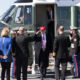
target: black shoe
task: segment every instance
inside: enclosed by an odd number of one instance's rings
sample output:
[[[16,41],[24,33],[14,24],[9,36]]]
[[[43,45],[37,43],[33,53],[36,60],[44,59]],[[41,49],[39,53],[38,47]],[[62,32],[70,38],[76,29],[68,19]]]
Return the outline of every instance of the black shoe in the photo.
[[[72,79],[76,78],[80,78],[78,77],[74,77],[76,76],[72,77]]]
[[[43,78],[46,78],[46,75],[44,73]]]
[[[44,80],[43,76],[42,78],[41,76],[41,80]]]

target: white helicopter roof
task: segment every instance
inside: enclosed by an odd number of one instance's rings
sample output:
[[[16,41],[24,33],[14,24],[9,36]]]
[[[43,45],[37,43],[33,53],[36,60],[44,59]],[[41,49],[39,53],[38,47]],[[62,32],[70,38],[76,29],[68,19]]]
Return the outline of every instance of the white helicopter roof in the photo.
[[[15,3],[11,5],[14,5],[18,6],[25,5],[30,5],[43,4],[56,4],[56,1],[54,0],[33,0],[33,2],[29,2],[23,3],[24,2],[20,3]]]
[[[74,5],[75,6],[79,6],[80,8],[80,2]]]

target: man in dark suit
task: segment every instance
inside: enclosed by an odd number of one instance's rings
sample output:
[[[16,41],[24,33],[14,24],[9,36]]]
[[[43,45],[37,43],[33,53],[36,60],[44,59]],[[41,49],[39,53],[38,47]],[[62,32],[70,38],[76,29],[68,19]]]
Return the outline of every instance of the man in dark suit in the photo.
[[[53,44],[54,38],[54,29],[55,31],[54,26],[54,10],[52,6],[47,6],[47,16],[48,20],[47,31],[48,35],[52,38],[51,39],[52,44]],[[53,48],[53,45],[50,46],[52,46],[51,52]]]
[[[40,33],[36,34],[35,39],[35,45],[36,57],[36,61],[38,64],[40,68],[41,78],[41,80],[44,80],[42,79],[46,77],[46,70],[48,66],[49,60],[49,54],[50,46],[51,42],[50,44],[50,39],[48,35],[46,33],[46,28],[44,27],[40,27]]]
[[[67,37],[64,33],[64,27],[62,26],[60,26],[58,30],[58,34],[60,34],[55,38],[54,43],[54,50],[52,50],[56,53],[55,60],[55,68],[56,80],[60,80],[59,77],[60,73],[59,75],[59,70],[60,62],[62,66],[61,79],[61,80],[65,80],[65,75],[67,64],[68,50],[69,45],[70,47],[70,42],[69,37]]]
[[[20,27],[19,30],[19,35],[16,37],[15,42],[15,47],[16,51],[15,49],[16,57],[15,55],[16,59],[16,68],[17,80],[21,80],[20,75],[21,77],[21,69],[22,67],[23,79],[23,80],[27,80],[27,70],[28,62],[29,48],[28,50],[29,44],[28,46],[29,42],[33,41],[33,39],[26,34],[24,34],[24,27]]]

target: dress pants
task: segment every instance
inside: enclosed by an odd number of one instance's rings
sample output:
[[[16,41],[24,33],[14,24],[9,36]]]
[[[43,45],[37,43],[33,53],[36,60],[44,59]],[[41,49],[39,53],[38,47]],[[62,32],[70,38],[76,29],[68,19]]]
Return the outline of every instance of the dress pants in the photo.
[[[16,78],[16,60],[17,59],[13,58],[13,62],[12,71],[12,78]]]
[[[80,77],[80,66],[79,59],[79,55],[75,55],[77,56],[73,55],[72,57],[74,66],[74,71],[75,77]]]
[[[42,78],[46,78],[46,67],[40,65],[40,69],[41,77]],[[42,79],[42,80],[43,80],[44,79]]]
[[[10,80],[10,66],[11,66],[11,62],[1,62],[2,72],[1,72],[1,80],[4,80],[5,77],[5,72],[7,77],[7,80]],[[7,72],[7,73],[6,73]]]
[[[60,70],[59,72],[60,62],[62,66],[61,76],[61,80],[65,80],[65,76],[67,64],[67,61],[63,59],[64,60],[56,59],[55,62],[55,73],[56,77],[55,75],[56,79],[56,80],[60,80]]]
[[[39,61],[40,72],[41,74],[41,80],[44,80],[42,79],[46,77],[46,71],[48,64],[48,56],[46,52],[46,51],[41,50]]]
[[[22,68],[22,72],[23,80],[27,80],[27,71],[28,61],[27,57],[23,59],[16,58],[16,68],[17,80],[21,80],[21,70]]]

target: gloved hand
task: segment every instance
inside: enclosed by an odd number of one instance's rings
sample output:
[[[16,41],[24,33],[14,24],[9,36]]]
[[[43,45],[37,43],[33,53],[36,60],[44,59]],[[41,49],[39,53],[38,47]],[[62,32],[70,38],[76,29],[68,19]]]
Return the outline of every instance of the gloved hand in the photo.
[[[55,51],[54,53],[53,51],[53,57],[57,56],[56,55]]]

